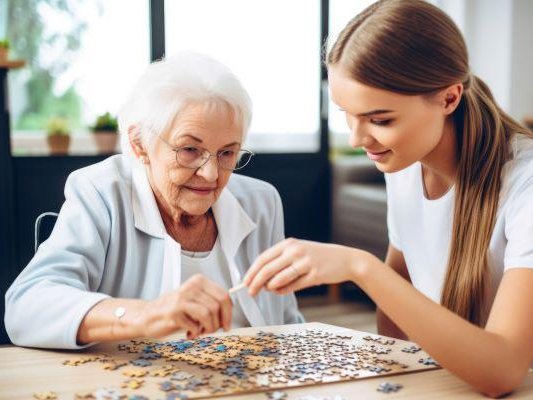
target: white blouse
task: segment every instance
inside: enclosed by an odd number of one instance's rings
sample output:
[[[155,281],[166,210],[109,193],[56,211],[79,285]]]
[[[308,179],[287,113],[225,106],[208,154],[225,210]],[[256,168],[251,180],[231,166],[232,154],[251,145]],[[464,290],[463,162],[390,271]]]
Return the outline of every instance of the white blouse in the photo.
[[[441,294],[445,278],[452,232],[453,212],[455,197],[455,188],[453,187],[439,199],[428,200],[424,195],[421,164],[417,162],[405,169],[395,173],[385,175],[387,183],[388,211],[388,231],[390,244],[403,253],[412,283],[417,289],[436,302],[440,302]],[[487,294],[487,312],[491,305],[504,272],[513,268],[533,268],[533,139],[518,135],[511,143],[512,158],[506,163],[502,172],[502,185],[497,216],[488,251],[492,283]]]
[[[211,251],[205,252],[192,252],[181,249],[181,259],[182,263],[181,268],[181,284],[194,275],[199,273],[203,275],[207,278],[213,281],[222,287],[228,289],[232,287],[229,266],[223,253],[218,237]],[[232,328],[249,327],[250,324],[243,312],[239,302],[232,298],[233,304]]]

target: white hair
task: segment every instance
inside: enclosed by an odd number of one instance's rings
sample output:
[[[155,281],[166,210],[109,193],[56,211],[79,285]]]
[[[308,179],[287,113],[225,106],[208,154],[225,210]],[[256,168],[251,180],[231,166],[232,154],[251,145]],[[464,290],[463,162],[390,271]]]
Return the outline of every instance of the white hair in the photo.
[[[243,141],[246,136],[251,122],[252,114],[252,102],[247,92],[237,78],[227,66],[207,56],[189,51],[184,51],[149,65],[134,87],[130,95],[118,114],[118,121],[121,138],[121,145],[123,153],[132,155],[131,147],[129,143],[128,130],[132,125],[138,125],[140,129],[141,140],[145,143],[149,143],[153,138],[168,129],[180,111],[191,102],[220,103],[227,104],[232,110],[243,130]]]

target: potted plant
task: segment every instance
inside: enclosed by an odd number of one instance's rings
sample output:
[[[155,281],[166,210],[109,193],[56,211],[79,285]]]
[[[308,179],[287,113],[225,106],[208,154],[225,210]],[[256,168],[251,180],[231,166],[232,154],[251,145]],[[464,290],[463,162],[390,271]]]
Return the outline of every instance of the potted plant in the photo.
[[[114,153],[117,145],[118,135],[118,126],[117,119],[108,112],[107,112],[97,117],[95,124],[90,128],[93,133],[96,145],[100,153],[108,154],[110,153]]]
[[[50,151],[50,153],[55,155],[62,154],[67,154],[70,143],[70,129],[68,121],[64,118],[58,117],[53,117],[48,121],[47,126],[47,141]]]
[[[7,61],[9,52],[10,44],[8,39],[3,39],[1,40],[0,41],[0,61]]]

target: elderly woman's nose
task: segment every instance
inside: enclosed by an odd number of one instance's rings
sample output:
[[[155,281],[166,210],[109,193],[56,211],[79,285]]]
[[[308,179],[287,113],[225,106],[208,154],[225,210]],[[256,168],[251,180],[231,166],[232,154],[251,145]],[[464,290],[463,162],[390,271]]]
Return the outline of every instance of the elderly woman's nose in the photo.
[[[206,163],[197,170],[196,174],[202,177],[209,182],[215,182],[218,178],[218,174],[219,170],[217,161],[218,161],[216,157],[211,157]]]

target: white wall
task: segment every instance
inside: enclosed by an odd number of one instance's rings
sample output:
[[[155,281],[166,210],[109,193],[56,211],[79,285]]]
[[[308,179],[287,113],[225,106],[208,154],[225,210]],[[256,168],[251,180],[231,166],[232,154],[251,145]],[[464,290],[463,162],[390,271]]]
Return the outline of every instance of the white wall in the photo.
[[[512,115],[521,120],[527,116],[533,116],[533,0],[513,0],[512,35],[512,43],[510,87],[510,108]]]
[[[514,117],[521,121],[528,115],[533,115],[533,0],[434,0],[433,3],[439,6],[453,18],[463,32],[469,51],[471,70],[488,84],[500,106]]]
[[[512,0],[466,0],[465,22],[464,29],[466,42],[469,49],[471,70],[488,84],[501,107],[511,113],[511,94],[510,90],[512,37]]]

